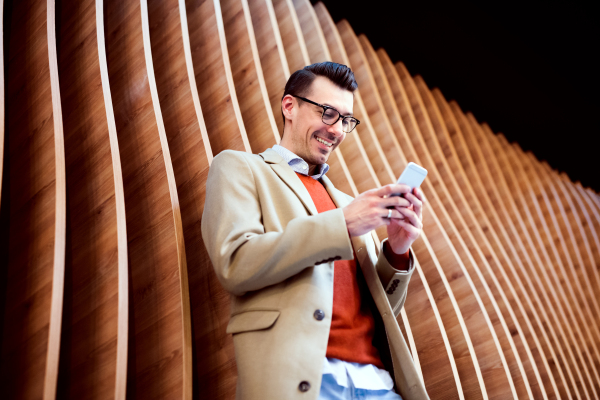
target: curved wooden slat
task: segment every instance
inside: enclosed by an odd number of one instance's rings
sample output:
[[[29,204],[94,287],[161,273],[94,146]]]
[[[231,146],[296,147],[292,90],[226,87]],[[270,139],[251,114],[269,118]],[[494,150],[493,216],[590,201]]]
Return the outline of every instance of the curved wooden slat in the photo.
[[[465,147],[470,151],[476,168],[484,173],[483,181],[492,199],[493,204],[501,213],[500,219],[508,222],[504,227],[512,233],[516,247],[517,255],[513,255],[513,263],[517,266],[517,270],[511,270],[511,277],[514,281],[515,299],[528,330],[526,334],[530,335],[528,339],[545,385],[547,393],[551,397],[560,396],[559,392],[553,373],[550,368],[547,352],[554,349],[548,350],[547,339],[540,320],[524,282],[531,288],[528,275],[521,277],[519,271],[525,271],[524,263],[529,256],[524,244],[526,239],[520,237],[522,232],[524,236],[528,234],[520,223],[512,223],[518,214],[517,207],[512,198],[506,201],[500,193],[506,193],[507,189],[498,165],[493,163],[488,159],[482,153],[481,146],[473,136],[473,127],[456,104],[452,101],[451,106],[456,117],[462,123]],[[525,311],[521,297],[528,307]],[[540,333],[536,332],[535,327]]]
[[[560,179],[554,175],[554,172],[546,162],[538,163],[532,153],[527,153],[530,159],[530,163],[538,167],[538,175],[544,176],[549,186],[561,213],[570,243],[568,243],[569,248],[572,259],[576,260],[576,268],[577,274],[585,289],[585,295],[590,308],[592,309],[590,315],[596,322],[597,327],[600,319],[600,307],[598,304],[597,293],[594,293],[590,285],[590,278],[587,272],[586,266],[590,261],[586,259],[587,253],[585,249],[582,245],[584,241],[583,237],[577,236],[578,230],[579,217],[569,196]],[[600,335],[597,339],[600,340]]]
[[[594,263],[594,268],[589,272],[595,277],[594,284],[594,293],[600,293],[600,272],[598,266],[600,266],[600,241],[599,237],[600,229],[600,214],[594,208],[589,198],[582,187],[578,184],[567,183],[576,199],[583,214],[584,214],[586,223],[583,224],[589,239],[592,243],[592,248]]]
[[[473,177],[473,184],[462,167],[450,139],[450,132],[459,129],[447,104],[440,104],[435,94],[442,96],[439,91],[430,92],[422,79],[415,79],[435,129],[436,136],[428,139],[430,152],[435,159],[447,161],[445,166],[443,162],[437,162],[443,167],[438,169],[442,174],[453,175],[463,195],[456,203],[466,220],[472,215],[470,224],[477,225],[481,228],[480,233],[486,236],[487,241],[479,241],[482,252],[491,249],[495,254],[500,262],[499,268],[503,268],[510,260],[504,246],[499,237],[494,226],[489,219],[480,201],[475,188],[480,183],[479,190],[483,190],[483,185]],[[480,290],[485,290],[490,300],[486,303],[486,307],[492,307],[498,318],[494,325],[505,356],[510,373],[511,379],[515,386],[518,398],[528,398],[542,397],[539,387],[541,382],[537,382],[533,371],[529,371],[532,378],[531,385],[519,354],[526,351],[522,348],[518,349],[512,334],[517,329],[512,319],[514,312],[507,309],[511,307],[500,294],[501,290],[494,270],[481,260],[481,269],[475,270],[482,282],[486,282]],[[461,208],[463,198],[470,212]],[[441,175],[446,182],[451,180]],[[517,342],[521,342],[522,337],[517,337]],[[532,386],[538,392],[534,395]],[[492,317],[494,312],[487,311]],[[496,289],[493,293],[492,288]]]
[[[8,183],[2,190],[2,206],[6,211],[7,252],[5,305],[0,362],[0,384],[3,396],[9,398],[54,398],[58,368],[58,348],[49,348],[50,344],[59,346],[62,307],[56,301],[62,301],[64,272],[65,237],[64,225],[66,216],[65,207],[64,147],[57,154],[57,147],[62,140],[62,126],[58,93],[58,76],[56,66],[56,41],[49,34],[49,25],[54,26],[53,8],[48,9],[47,3],[42,1],[13,2],[12,9],[6,71],[7,83],[6,124],[5,173]]]
[[[128,248],[125,207],[125,197],[121,161],[115,117],[110,89],[106,51],[104,21],[104,7],[103,0],[96,0],[96,33],[97,37],[99,65],[109,139],[113,173],[116,209],[118,254],[118,311],[115,378],[114,400],[122,400],[126,399],[127,381],[127,371],[129,332],[129,290],[130,284],[129,279]]]
[[[386,159],[394,176],[399,176],[405,166],[406,162],[399,144],[388,119],[373,77],[367,58],[359,41],[347,20],[342,20],[336,26],[348,57],[349,65],[353,70],[360,88],[361,100],[364,99],[364,105],[366,113],[379,142]]]
[[[523,271],[518,271],[523,275],[523,279],[527,285],[527,289],[523,288],[523,295],[528,294],[526,298],[531,312],[537,323],[540,330],[539,336],[544,338],[543,347],[543,353],[549,357],[550,365],[552,372],[556,379],[557,388],[561,396],[570,395],[570,391],[575,389],[574,380],[569,362],[573,359],[566,357],[555,330],[553,322],[546,322],[546,328],[542,328],[542,320],[551,321],[539,296],[544,290],[539,288],[540,282],[536,282],[539,290],[536,290],[530,275],[529,269],[524,268]],[[495,182],[501,185],[501,192],[515,191],[519,192],[517,178],[502,158],[504,153],[498,154],[490,149],[483,140],[477,124],[472,115],[468,115],[473,133],[478,137],[474,140],[482,150],[481,162],[487,162],[490,169],[494,175]],[[510,206],[508,210],[510,214],[509,219],[515,224],[524,243],[531,249],[535,249],[535,244],[532,239],[527,225],[531,226],[531,213],[521,197],[517,196],[507,200]],[[535,266],[532,262],[528,261],[533,274]],[[530,253],[523,252],[523,256],[526,260]],[[568,382],[565,376],[565,370],[569,378]],[[534,305],[533,300],[538,307]]]
[[[283,44],[272,2],[269,0],[248,0],[248,4],[250,11],[259,57],[272,110],[273,116],[276,122],[279,134],[283,134],[283,118],[281,114],[281,97],[290,72],[283,46]]]
[[[585,361],[579,343],[581,343],[587,357],[587,361],[591,363],[592,373],[598,374],[592,358],[593,356],[589,348],[594,348],[597,354],[597,347],[594,340],[598,340],[598,332],[597,327],[593,324],[589,324],[589,319],[582,319],[580,311],[577,312],[580,317],[579,323],[572,323],[576,330],[579,331],[582,326],[588,335],[589,340],[586,347],[585,345],[587,338],[577,331],[579,338],[571,338],[570,343],[565,346],[574,348],[579,358],[580,362],[577,372],[581,385],[586,385],[586,383],[581,376],[581,373],[585,374],[587,380],[587,387],[583,386],[585,395],[589,397],[588,389],[591,389],[595,397],[597,396],[594,384],[596,380],[591,378],[590,373],[590,368],[585,365]],[[566,203],[563,205],[564,200],[560,198],[550,179],[545,174],[535,159],[531,160],[524,160],[520,159],[515,162],[521,163],[525,166],[524,170],[529,172],[531,181],[538,181],[541,189],[545,191],[550,202],[549,206],[554,208],[552,212],[560,216],[566,221],[573,218],[572,216],[565,218],[566,213],[565,210]],[[578,291],[583,290],[578,280],[582,280],[581,276],[581,270],[585,271],[583,265],[578,262],[577,267],[580,273],[575,276],[575,282]],[[555,290],[556,287],[569,286],[572,282],[561,283],[567,275],[563,274],[562,279],[556,278],[554,285],[547,290]],[[569,246],[573,245],[572,231],[570,228],[567,232],[571,242]],[[596,337],[595,339],[590,337],[590,326]],[[574,304],[567,301],[565,301],[567,307],[572,308]],[[522,154],[516,157],[528,157]],[[564,265],[560,267],[564,272]],[[558,212],[554,207],[558,206]],[[569,324],[566,328],[570,328]]]
[[[66,220],[67,216],[66,201],[66,176],[63,122],[58,68],[56,34],[56,17],[54,0],[48,0],[47,7],[47,16],[48,56],[50,67],[50,84],[51,88],[54,135],[56,187],[55,198],[55,219],[54,258],[49,332],[44,387],[44,400],[56,399],[62,323],[65,272],[66,234]]]
[[[219,0],[206,1],[200,0],[185,0],[187,18],[188,36],[190,41],[196,84],[203,115],[210,142],[212,152],[214,156],[226,149],[231,149],[252,152],[238,102],[231,70],[223,22]]]
[[[539,354],[539,341],[529,319],[515,287],[510,280],[510,276],[518,276],[515,268],[523,268],[521,260],[515,247],[523,247],[519,237],[514,231],[509,231],[509,227],[514,230],[514,226],[504,227],[499,213],[504,207],[504,203],[498,204],[499,195],[496,188],[493,184],[486,164],[479,164],[479,169],[475,164],[474,159],[469,152],[465,133],[470,133],[470,127],[460,110],[450,110],[455,103],[448,105],[440,92],[436,89],[433,93],[447,123],[449,138],[447,138],[448,147],[452,154],[452,158],[461,161],[464,168],[463,173],[464,178],[473,182],[472,187],[491,223],[495,231],[501,233],[499,238],[501,242],[500,253],[505,249],[509,253],[503,257],[508,262],[497,269],[497,275],[489,275],[498,281],[495,285],[505,304],[513,304],[507,308],[511,318],[505,317],[506,322],[516,324],[509,328],[514,336],[526,373],[529,377],[529,385],[532,390],[534,398],[549,397],[544,382],[549,382],[548,372],[542,362],[537,362],[542,359]],[[552,385],[548,384],[548,392],[553,395]]]
[[[147,0],[141,0],[142,27],[143,47],[148,81],[157,128],[166,171],[166,176],[171,204],[177,251],[177,258],[179,281],[179,288],[181,319],[182,365],[182,398],[191,400],[193,388],[192,379],[192,344],[191,317],[187,268],[187,261],[180,205],[173,165],[161,109],[154,69],[150,32]]]
[[[61,50],[58,64],[61,81],[61,94],[64,117],[68,215],[68,231],[63,325],[57,397],[61,399],[91,397],[114,397],[117,371],[118,324],[119,316],[119,262],[124,262],[125,273],[127,268],[126,237],[123,249],[119,248],[119,238],[115,182],[105,105],[102,91],[97,89],[102,85],[96,33],[96,12],[94,0],[82,2],[63,1],[60,7],[58,41]],[[123,196],[119,207],[124,211]],[[125,251],[124,257],[118,251]]]
[[[205,184],[212,156],[199,102],[197,106],[193,106],[192,98],[198,93],[192,73],[191,54],[187,55],[185,42],[189,41],[185,3],[176,0],[156,1],[149,2],[150,30],[156,82],[177,185],[177,192],[180,200],[183,231],[185,239],[190,301],[192,318],[194,366],[194,398],[233,398],[235,385],[227,384],[237,378],[232,338],[224,332],[229,318],[229,296],[218,282],[202,240],[200,226],[205,196]],[[186,64],[190,80],[186,79]]]
[[[263,75],[247,0],[220,0],[225,33],[236,94],[251,148],[254,153],[259,153],[279,142],[280,136],[275,121]]]
[[[450,342],[460,376],[455,377],[460,380],[466,396],[485,396],[485,390],[469,336],[461,313],[453,295],[451,295],[451,306],[446,305],[442,308],[444,296],[437,292],[436,297],[440,303],[440,307],[446,328],[448,330]],[[445,221],[449,220],[445,210],[441,205],[437,194],[427,178],[422,186],[431,207],[430,215],[423,215],[424,232],[431,243],[431,250],[444,268],[464,269],[464,265],[441,222],[437,214],[442,215]],[[406,124],[406,129],[400,130],[398,139],[406,153],[406,158],[421,164],[406,130],[412,134],[419,135],[416,121],[411,109],[407,107],[408,101],[396,71],[387,57],[381,59],[389,86],[393,93],[394,100],[401,111],[390,110],[395,114],[396,122],[400,121],[400,114],[403,119],[401,123]],[[441,281],[448,292],[452,292],[446,279],[443,270],[439,269],[440,278],[431,275],[430,287],[433,282]],[[454,272],[451,280],[465,276],[462,272]],[[423,265],[428,265],[421,260],[427,254],[421,254],[416,250],[417,257]],[[431,270],[430,275],[433,271],[435,264],[427,266],[426,270]],[[455,229],[451,229],[449,233],[454,234]],[[432,291],[440,289],[432,287]],[[458,354],[464,355],[458,358]]]
[[[432,252],[421,252],[415,267],[417,273],[413,275],[409,284],[407,301],[403,309],[410,324],[412,339],[415,345],[422,378],[430,398],[464,399],[462,386],[453,353],[440,311],[437,306],[435,298],[428,284],[420,262],[435,263]],[[430,247],[430,242],[421,240],[425,246]],[[413,358],[417,363],[417,359],[413,353]]]
[[[459,209],[454,202],[454,196],[461,205],[468,203],[462,198],[462,193],[456,184],[453,175],[440,173],[440,169],[447,170],[443,157],[437,162],[433,162],[433,157],[427,147],[425,137],[431,137],[434,129],[425,104],[414,82],[402,64],[397,64],[397,69],[419,127],[416,135],[410,137],[424,167],[429,171],[428,178],[442,202],[438,207],[444,229],[450,237],[460,257],[460,266],[465,279],[454,281],[454,291],[461,294],[457,297],[468,331],[476,337],[471,338],[477,362],[481,371],[480,384],[490,396],[509,395],[516,397],[515,387],[509,377],[510,373],[496,333],[473,278],[478,275],[469,271],[479,271],[478,263],[485,263],[488,258],[498,264],[496,255],[488,248],[483,248],[486,252],[484,256],[478,241],[485,242],[476,222],[473,231],[468,229],[465,219],[469,217],[470,208]],[[504,375],[494,370],[500,364],[504,369]],[[454,277],[458,271],[452,273],[446,269],[446,274]],[[472,292],[460,290],[461,286],[465,288],[470,288]],[[480,309],[473,309],[472,305],[475,301]],[[491,309],[494,318],[498,318],[492,307]],[[477,277],[477,285],[481,284]]]
[[[579,344],[580,339],[571,338],[569,344],[569,338],[561,332],[564,342],[563,347],[565,347],[570,357],[570,365],[576,376],[577,391],[586,397],[590,397],[589,388],[592,383],[590,379],[588,369],[585,364]],[[544,187],[543,180],[532,171],[538,166],[526,162],[526,160],[515,160],[515,166],[522,165],[524,173],[529,175],[530,182],[537,182],[538,187],[548,196],[546,197],[556,201],[557,197],[550,191],[548,187]],[[547,303],[550,311],[553,312],[555,306]],[[549,286],[546,291],[553,292],[554,286]],[[570,325],[567,325],[567,329],[570,333]],[[587,382],[582,375],[583,374],[587,377]],[[574,348],[574,355],[572,348]],[[555,280],[558,282],[558,278]]]
[[[569,266],[567,270],[573,276],[568,282],[574,282],[577,287],[577,293],[581,296],[580,301],[580,308],[586,309],[586,321],[593,321],[593,314],[589,308],[589,294],[587,298],[588,301],[585,300],[586,293],[581,285],[581,280],[588,279],[585,277],[581,277],[582,272],[580,271],[582,264],[579,255],[574,261],[568,248],[573,245],[572,230],[568,222],[569,218],[566,214],[565,208],[560,197],[549,178],[543,172],[539,170],[537,164],[531,160],[527,159],[521,160],[522,157],[530,157],[518,149],[511,146],[508,152],[519,165],[523,164],[523,170],[529,175],[529,179],[533,182],[537,182],[537,186],[543,197],[546,208],[548,213],[545,219],[551,222],[551,231],[554,238],[554,243],[562,243],[559,248],[562,252],[563,266],[566,262]],[[597,337],[599,336],[597,326],[592,324],[593,329]],[[507,142],[505,146],[509,146]]]
[[[386,80],[384,73],[377,57],[366,37],[361,37],[361,44],[366,54],[374,76],[376,77],[377,84],[382,101],[387,106],[386,115],[392,116],[398,126],[395,131],[406,131],[400,119],[398,111],[395,107],[390,107],[394,102],[391,92]],[[488,288],[487,293],[483,295],[483,300],[492,313],[496,313],[486,296],[491,297]],[[481,274],[478,269],[476,264],[472,263],[472,261],[465,261],[465,265],[475,266],[475,272],[480,280],[482,279]],[[482,292],[487,291],[479,286],[479,289],[474,290],[475,296],[478,297],[478,301],[482,306],[481,299],[477,293],[478,290]],[[464,261],[466,257],[461,257]],[[479,282],[477,278],[475,282]]]
[[[547,313],[553,320],[548,323],[555,327],[561,342],[557,341],[555,345],[564,348],[569,356],[567,360],[572,372],[574,370],[580,383],[585,386],[585,381],[581,374],[585,374],[588,384],[588,388],[583,387],[586,394],[591,381],[587,367],[583,366],[584,360],[582,348],[579,344],[583,337],[581,332],[580,325],[575,322],[570,304],[566,299],[562,289],[563,281],[556,273],[557,268],[549,269],[545,266],[553,264],[546,247],[543,243],[539,232],[545,229],[535,217],[535,213],[530,212],[537,208],[533,197],[529,198],[525,196],[525,201],[530,200],[527,204],[521,201],[524,217],[524,221],[530,232],[529,237],[536,239],[533,243],[527,238],[529,246],[536,259],[537,268],[531,273],[537,275],[536,279],[541,287],[540,291],[543,298],[544,308],[548,309]],[[517,172],[519,160],[515,163],[511,164],[521,184],[521,188],[516,197],[522,197],[520,193],[527,193],[530,189],[524,182],[523,172]],[[559,354],[564,357],[561,349],[559,347]],[[574,339],[576,334],[578,338]],[[539,258],[543,257],[543,261]]]
[[[106,1],[105,6],[105,21],[107,60],[113,106],[116,111],[115,118],[122,164],[128,234],[130,277],[130,338],[127,387],[128,397],[150,398],[183,397],[184,371],[183,315],[181,296],[180,266],[185,265],[180,228],[174,223],[176,202],[172,202],[174,196],[172,173],[165,164],[169,156],[157,120],[149,80],[154,80],[153,71],[149,69],[144,47],[149,48],[143,26],[146,13],[142,14],[141,3],[132,2]]]
[[[310,57],[308,52],[297,16],[295,12],[292,0],[272,0],[282,40],[283,46],[291,74],[292,73],[310,64]]]

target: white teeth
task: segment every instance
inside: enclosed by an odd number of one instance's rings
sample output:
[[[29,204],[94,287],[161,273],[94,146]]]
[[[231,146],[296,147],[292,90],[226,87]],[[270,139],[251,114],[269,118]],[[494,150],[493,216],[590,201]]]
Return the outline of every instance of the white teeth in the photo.
[[[320,142],[321,143],[322,143],[327,146],[330,147],[334,144],[329,142],[328,142],[318,137],[316,137],[316,140]]]

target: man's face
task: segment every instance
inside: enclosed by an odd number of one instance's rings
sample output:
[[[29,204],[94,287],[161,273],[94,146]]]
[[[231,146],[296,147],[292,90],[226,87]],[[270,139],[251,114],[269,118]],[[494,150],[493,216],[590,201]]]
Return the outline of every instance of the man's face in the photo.
[[[346,133],[342,131],[342,119],[338,120],[334,125],[327,125],[323,123],[321,118],[323,111],[321,107],[305,102],[297,98],[293,98],[295,106],[292,111],[291,135],[285,134],[281,144],[305,160],[311,167],[325,163],[334,149],[344,140]],[[317,103],[335,108],[343,116],[352,116],[353,108],[353,93],[340,88],[325,77],[318,76],[313,82],[310,90],[304,97]]]

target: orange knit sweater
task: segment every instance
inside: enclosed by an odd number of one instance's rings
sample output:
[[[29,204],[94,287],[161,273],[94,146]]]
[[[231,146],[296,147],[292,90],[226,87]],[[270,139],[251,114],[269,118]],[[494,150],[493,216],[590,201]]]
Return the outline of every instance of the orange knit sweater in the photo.
[[[380,368],[384,368],[378,350],[373,344],[375,329],[375,321],[372,313],[373,301],[361,271],[357,266],[356,257],[352,260],[344,260],[336,261],[334,265],[334,287],[332,320],[326,356],[349,362],[372,364]],[[308,191],[319,213],[335,209],[336,207],[324,186],[319,181],[307,176],[297,174]],[[408,261],[408,254],[399,256],[397,260],[405,265]]]

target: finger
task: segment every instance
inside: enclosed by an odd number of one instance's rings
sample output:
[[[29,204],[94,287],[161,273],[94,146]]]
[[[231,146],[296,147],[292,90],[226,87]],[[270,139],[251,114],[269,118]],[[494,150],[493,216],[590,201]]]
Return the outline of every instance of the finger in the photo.
[[[391,209],[386,208],[381,210],[381,217],[385,219],[405,219],[405,216],[395,209],[391,208]]]
[[[420,219],[414,211],[409,210],[405,208],[400,208],[395,210],[402,214],[405,218],[403,219],[409,222],[415,227],[420,230],[421,228],[422,230],[422,223]]]
[[[413,191],[413,193],[423,204],[427,202],[426,198],[423,192],[420,188],[415,188]]]
[[[409,193],[404,196],[413,206],[413,208],[416,213],[419,217],[420,219],[422,212],[422,208],[423,204],[422,201],[413,194]]]
[[[403,197],[397,196],[393,196],[381,199],[381,203],[382,207],[388,207],[386,208],[397,207],[409,207],[411,204],[411,202]]]
[[[380,197],[388,197],[392,195],[399,195],[411,192],[410,186],[403,184],[388,184],[376,190],[376,195]]]
[[[399,226],[403,228],[406,232],[408,237],[415,238],[417,238],[420,234],[421,230],[415,227],[405,220],[397,219],[393,219],[392,218],[391,223]]]

